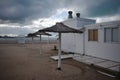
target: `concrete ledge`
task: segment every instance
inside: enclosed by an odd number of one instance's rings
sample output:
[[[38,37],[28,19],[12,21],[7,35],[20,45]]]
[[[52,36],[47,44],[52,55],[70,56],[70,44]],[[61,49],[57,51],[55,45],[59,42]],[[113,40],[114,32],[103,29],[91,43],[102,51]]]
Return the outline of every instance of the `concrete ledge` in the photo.
[[[63,54],[65,55],[61,55],[61,59],[68,59],[73,57],[73,54]],[[58,60],[58,56],[51,56],[50,58],[57,61]]]

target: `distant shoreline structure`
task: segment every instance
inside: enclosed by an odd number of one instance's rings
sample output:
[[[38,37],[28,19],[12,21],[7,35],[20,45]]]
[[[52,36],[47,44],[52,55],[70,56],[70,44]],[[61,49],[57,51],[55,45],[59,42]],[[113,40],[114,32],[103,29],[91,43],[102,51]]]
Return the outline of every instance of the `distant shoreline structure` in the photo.
[[[18,44],[22,43],[27,44],[32,44],[30,43],[39,44],[40,42],[40,41],[39,37],[34,38],[33,42],[31,38],[23,37],[15,37],[13,38],[0,38],[0,44]],[[41,41],[43,43],[56,43],[57,42],[57,38],[51,37],[47,38],[49,37],[43,37]]]

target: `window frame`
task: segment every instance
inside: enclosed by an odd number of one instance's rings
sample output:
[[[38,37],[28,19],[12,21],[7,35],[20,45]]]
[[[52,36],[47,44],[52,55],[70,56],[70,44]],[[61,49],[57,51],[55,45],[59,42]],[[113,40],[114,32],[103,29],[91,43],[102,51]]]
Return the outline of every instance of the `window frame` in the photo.
[[[117,27],[108,27],[104,28],[104,42],[109,43],[107,42],[116,43],[120,43],[119,36],[119,28]],[[106,29],[110,29],[111,30],[110,34],[111,38],[110,41],[107,41],[106,36],[107,36],[106,33]],[[114,41],[113,37],[114,39],[114,35],[112,34],[114,34],[113,29],[117,29],[118,30],[117,33],[117,37],[118,35],[117,41]]]
[[[98,29],[88,29],[88,41],[98,41]],[[96,34],[96,30],[97,32],[97,37]]]

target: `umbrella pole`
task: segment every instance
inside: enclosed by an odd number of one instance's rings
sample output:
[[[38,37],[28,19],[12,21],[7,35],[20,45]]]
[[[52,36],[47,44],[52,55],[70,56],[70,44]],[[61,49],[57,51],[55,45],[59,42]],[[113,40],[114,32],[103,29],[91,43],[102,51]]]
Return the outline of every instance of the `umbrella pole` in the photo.
[[[32,38],[32,45],[33,43],[33,36]]]
[[[50,44],[49,39],[49,35],[48,38],[47,45],[48,43],[48,50],[49,48],[49,42]]]
[[[40,53],[41,55],[41,50],[42,46],[41,41],[41,34],[40,37]]]
[[[59,43],[58,41],[59,46],[58,49],[59,47],[58,52],[58,68],[56,69],[61,70],[61,33],[59,33]]]
[[[33,48],[33,43],[34,37],[32,37],[32,46]]]

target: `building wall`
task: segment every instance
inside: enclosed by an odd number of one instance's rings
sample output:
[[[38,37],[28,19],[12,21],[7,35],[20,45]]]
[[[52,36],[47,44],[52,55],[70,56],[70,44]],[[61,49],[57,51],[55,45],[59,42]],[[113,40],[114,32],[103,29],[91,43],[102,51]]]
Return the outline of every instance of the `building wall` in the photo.
[[[74,43],[75,39],[73,38],[75,38],[73,33],[62,33],[61,40],[61,47],[62,51],[69,52],[75,52],[75,41]],[[76,19],[72,20],[74,19],[69,19],[62,22],[64,23],[64,24],[72,28],[78,28],[76,26],[78,25],[75,23],[77,23]]]
[[[81,18],[80,18],[75,19],[77,20],[77,27],[79,28],[85,26],[83,25],[95,24],[96,22],[96,20],[87,19]]]
[[[82,55],[83,51],[83,34],[73,33],[66,33],[62,34],[61,46],[62,50],[63,51],[68,52],[81,53]]]
[[[72,28],[77,28],[77,20],[75,19],[68,19],[62,22],[64,23],[64,24]]]
[[[61,40],[62,38],[61,43],[61,47],[62,51],[69,52],[79,53],[83,54],[83,34],[71,33],[62,33],[62,35]],[[89,24],[93,24],[97,21],[93,20],[79,18],[75,18],[73,19],[69,19],[65,21],[63,21],[64,24],[70,27],[74,28],[79,29],[83,27],[83,25]]]
[[[120,62],[120,41],[119,43],[111,42],[104,42],[104,28],[107,27],[114,27],[118,25],[120,26],[120,21],[111,22],[105,23],[95,24],[95,21],[83,20],[82,21],[78,19],[79,20],[75,19],[69,19],[63,22],[65,25],[69,25],[68,26],[73,28],[80,29],[80,27],[85,25],[86,30],[85,31],[85,54],[88,55],[94,56],[97,57],[111,60]],[[83,34],[82,34],[67,33],[63,34],[62,35],[62,40],[61,47],[63,51],[68,52],[80,53],[83,54],[84,52],[84,41]],[[98,29],[98,41],[88,41],[88,29]],[[119,29],[119,39],[120,37],[120,27]],[[89,24],[94,24],[92,25],[87,25]],[[103,25],[101,28],[100,25]]]
[[[104,27],[108,27],[110,26],[105,26],[102,28],[101,28],[98,26],[88,26],[90,27],[86,27],[85,36],[85,54],[90,55],[97,57],[98,57],[111,60],[120,62],[120,42],[114,43],[116,42],[104,42]],[[98,41],[88,41],[88,29],[98,29]],[[119,27],[119,31],[120,33],[120,29]],[[110,27],[112,27],[111,25]]]
[[[74,34],[72,33],[64,33],[63,35],[62,33],[62,36],[61,45],[62,43],[61,47],[63,51],[68,52],[74,52],[75,50],[75,43]]]
[[[83,43],[84,45],[83,40],[83,34],[75,34],[75,53],[78,53],[83,54]]]

